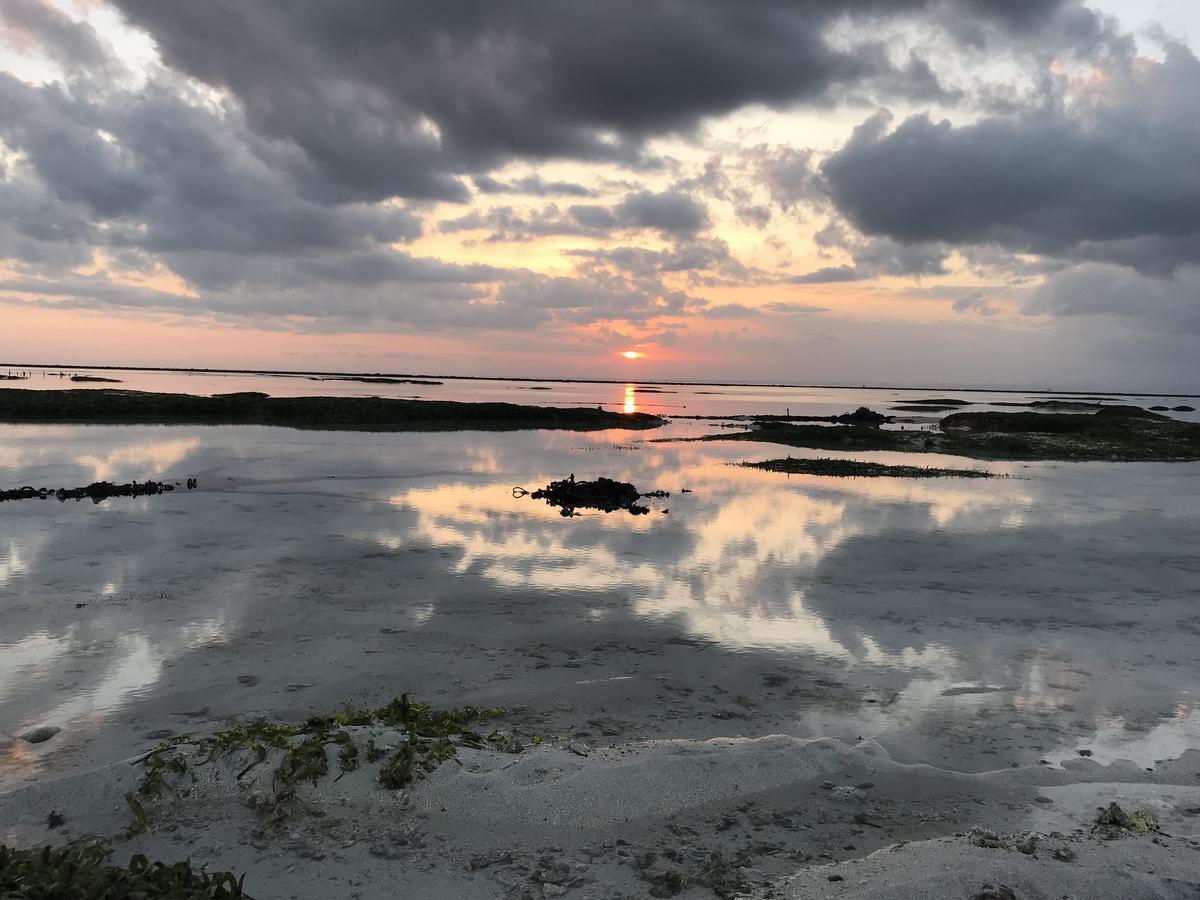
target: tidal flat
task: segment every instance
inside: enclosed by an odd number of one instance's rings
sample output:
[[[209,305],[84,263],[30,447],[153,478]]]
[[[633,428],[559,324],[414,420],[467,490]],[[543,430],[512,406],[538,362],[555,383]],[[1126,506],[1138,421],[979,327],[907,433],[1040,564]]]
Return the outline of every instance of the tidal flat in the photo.
[[[1014,478],[865,479],[781,474],[740,467],[748,445],[734,441],[649,442],[648,437],[705,435],[711,425],[685,422],[654,430],[358,432],[237,425],[0,425],[0,485],[196,478],[196,490],[83,504],[6,503],[0,526],[0,842],[26,846],[101,835],[122,863],[133,853],[243,874],[250,897],[393,897],[545,897],[882,896],[890,872],[907,871],[914,884],[954,865],[973,873],[979,847],[953,834],[973,828],[1047,835],[1037,860],[1017,849],[992,850],[989,864],[1059,895],[1105,881],[1156,896],[1184,896],[1200,826],[1198,675],[1200,464],[978,461],[942,454],[813,452],[866,463],[978,470]],[[271,800],[285,749],[242,750],[165,773],[163,794],[145,801],[145,829],[130,814],[146,767],[133,763],[162,745],[262,720],[294,727],[350,709],[382,708],[403,693],[434,708],[498,711],[472,728],[497,740],[463,746],[422,777],[398,787],[381,784],[379,770],[407,741],[387,720],[338,725],[361,747],[358,766],[342,775],[339,743],[329,744],[326,774],[297,781],[293,805],[276,811]],[[641,517],[593,512],[565,519],[555,509],[511,495],[569,475],[606,476],[672,494]],[[1096,805],[1153,810],[1166,837],[1132,836],[1101,844],[1090,833]],[[368,763],[367,740],[389,756]]]

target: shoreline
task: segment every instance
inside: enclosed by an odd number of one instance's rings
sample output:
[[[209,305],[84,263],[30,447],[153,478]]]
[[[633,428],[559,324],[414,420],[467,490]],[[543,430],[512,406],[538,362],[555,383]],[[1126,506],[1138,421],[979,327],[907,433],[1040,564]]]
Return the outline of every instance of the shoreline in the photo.
[[[432,379],[466,381],[499,381],[570,384],[631,384],[707,387],[733,387],[838,390],[879,390],[916,391],[930,393],[989,393],[1042,395],[1080,397],[1088,395],[1099,395],[1115,397],[1148,397],[1200,399],[1200,392],[1192,393],[1145,391],[1115,391],[1085,388],[1020,388],[880,385],[861,384],[855,385],[673,380],[651,379],[591,379],[552,377],[478,375],[461,375],[437,373],[348,372],[312,370],[279,370],[144,366],[87,365],[48,363],[16,363],[0,362],[0,368],[52,370],[64,371],[81,369],[103,371],[160,372],[224,375],[256,375],[290,377],[330,376],[335,377],[378,377],[398,379]]]
[[[647,413],[625,413],[578,407],[543,407],[491,402],[479,403],[363,397],[271,397],[256,391],[206,396],[106,389],[35,390],[16,388],[0,388],[0,422],[40,424],[135,424],[262,425],[321,430],[374,431],[517,430],[537,429],[600,430],[612,428],[645,429],[660,427],[665,420]]]
[[[398,790],[379,786],[371,763],[339,772],[339,743],[325,748],[329,774],[296,783],[283,809],[265,800],[277,789],[279,750],[256,766],[253,752],[211,753],[194,769],[163,773],[159,795],[143,797],[132,820],[122,796],[135,792],[143,768],[126,760],[0,794],[0,818],[9,823],[9,842],[25,847],[96,837],[113,849],[117,863],[137,852],[168,863],[187,857],[198,868],[244,875],[247,895],[272,900],[310,891],[315,879],[328,882],[329,896],[392,897],[399,876],[409,897],[646,897],[816,897],[975,898],[989,884],[1040,885],[1043,891],[1015,895],[1033,898],[1091,891],[1115,878],[1128,881],[1146,897],[1182,897],[1200,877],[1200,830],[1188,811],[1200,800],[1196,750],[1147,770],[1121,761],[1105,766],[1080,758],[1058,767],[1030,766],[971,774],[895,761],[873,741],[804,740],[777,734],[756,738],[656,739],[592,748],[578,741],[526,746],[517,752],[459,747],[457,757]],[[1148,835],[1108,830],[1097,837],[1095,809],[1114,803],[1149,814],[1159,831]],[[350,727],[345,730],[386,747],[406,742],[394,729]]]

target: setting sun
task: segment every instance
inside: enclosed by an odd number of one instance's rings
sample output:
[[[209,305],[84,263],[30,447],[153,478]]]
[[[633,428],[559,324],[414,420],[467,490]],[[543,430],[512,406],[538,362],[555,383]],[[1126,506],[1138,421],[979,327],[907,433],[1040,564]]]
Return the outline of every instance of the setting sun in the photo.
[[[640,352],[632,350],[622,351],[621,355],[627,359],[632,360],[642,358],[643,354]]]

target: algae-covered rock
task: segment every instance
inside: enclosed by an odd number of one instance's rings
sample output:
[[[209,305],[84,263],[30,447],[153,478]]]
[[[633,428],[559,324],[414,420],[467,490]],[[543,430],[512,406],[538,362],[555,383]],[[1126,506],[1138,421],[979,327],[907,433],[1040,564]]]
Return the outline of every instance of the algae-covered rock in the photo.
[[[1112,837],[1122,830],[1140,834],[1156,833],[1159,829],[1157,819],[1149,810],[1139,810],[1133,813],[1126,813],[1117,803],[1113,802],[1106,808],[1100,808],[1095,823],[1096,828],[1103,831]]]

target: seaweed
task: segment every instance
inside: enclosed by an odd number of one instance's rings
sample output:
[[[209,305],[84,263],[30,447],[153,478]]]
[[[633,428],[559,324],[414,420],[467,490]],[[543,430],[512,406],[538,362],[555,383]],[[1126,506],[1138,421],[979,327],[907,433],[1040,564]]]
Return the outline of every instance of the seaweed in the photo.
[[[97,839],[87,839],[56,848],[47,846],[31,849],[18,849],[0,844],[0,897],[33,900],[150,900],[157,897],[175,900],[237,900],[250,897],[244,890],[244,878],[227,871],[211,873],[194,869],[188,861],[171,864],[152,862],[142,854],[132,856],[127,866],[117,866],[110,863],[112,851]]]
[[[208,735],[187,734],[176,736],[133,761],[144,768],[137,789],[125,795],[131,818],[131,831],[151,829],[152,817],[145,803],[165,797],[177,782],[214,759],[240,753],[249,755],[252,759],[237,775],[237,781],[274,754],[279,760],[272,774],[272,797],[264,809],[270,814],[279,814],[296,800],[299,787],[306,782],[314,785],[329,773],[328,747],[336,747],[339,770],[338,778],[359,768],[361,758],[372,764],[382,761],[377,778],[382,787],[395,790],[410,785],[455,757],[459,747],[483,748],[488,743],[471,725],[503,717],[504,709],[467,707],[442,711],[410,700],[404,693],[383,707],[348,709],[329,716],[312,716],[300,726],[263,720],[235,723],[228,728]],[[360,745],[347,728],[382,726],[403,731],[403,738],[392,751],[378,746],[373,735]]]

